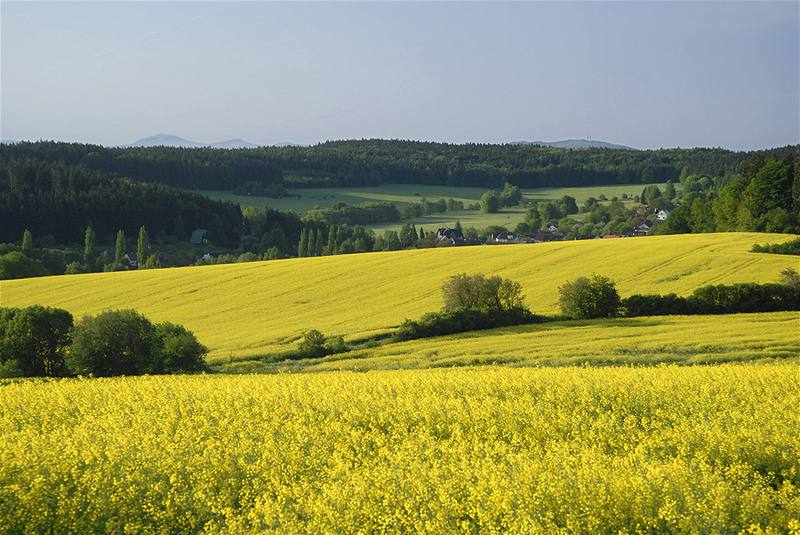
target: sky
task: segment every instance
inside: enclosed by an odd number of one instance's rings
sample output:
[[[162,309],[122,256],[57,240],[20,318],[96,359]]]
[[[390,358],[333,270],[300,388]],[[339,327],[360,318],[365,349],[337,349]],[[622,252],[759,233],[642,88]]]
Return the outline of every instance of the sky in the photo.
[[[92,2],[86,3],[0,2],[0,135],[4,139],[51,139],[116,145],[164,132],[204,143],[239,137],[258,144],[289,142],[309,144],[332,139],[385,138],[498,143],[520,140],[599,139],[641,148],[709,146],[745,150],[800,143],[800,1],[784,2],[698,2],[430,3]]]

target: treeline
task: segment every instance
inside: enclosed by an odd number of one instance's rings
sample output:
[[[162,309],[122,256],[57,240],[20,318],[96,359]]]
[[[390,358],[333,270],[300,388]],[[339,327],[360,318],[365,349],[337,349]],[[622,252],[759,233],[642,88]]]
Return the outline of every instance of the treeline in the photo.
[[[747,161],[740,174],[729,177],[711,177],[704,175],[688,175],[681,180],[681,191],[661,233],[674,233],[742,231],[800,233],[800,148],[796,147],[768,159],[762,154],[757,154]]]
[[[35,305],[27,308],[0,308],[0,377],[89,375],[102,376],[154,374],[197,372],[205,370],[204,356],[208,351],[196,338],[193,333],[182,326],[168,322],[153,324],[144,316],[132,310],[105,311],[95,316],[85,316],[75,323],[69,311]]]
[[[682,172],[723,176],[739,172],[752,153],[736,152],[720,149],[670,149],[648,150],[568,149],[523,145],[455,144],[375,139],[327,142],[308,147],[270,147],[230,150],[203,148],[138,147],[110,148],[95,145],[48,142],[5,144],[0,148],[2,160],[31,159],[75,165],[137,179],[195,189],[232,190],[247,183],[249,188],[278,184],[283,187],[312,187],[357,186],[397,183],[498,188],[506,181],[521,187],[579,186],[583,185],[641,183],[678,179]],[[761,152],[765,157],[779,157],[791,147]]]
[[[235,204],[212,200],[198,194],[163,184],[141,182],[117,177],[85,167],[50,161],[11,157],[15,153],[7,154],[9,145],[2,145],[3,157],[0,161],[0,242],[11,242],[19,239],[24,229],[28,229],[38,236],[50,236],[58,243],[76,243],[82,241],[84,229],[92,225],[101,242],[112,242],[118,230],[122,229],[127,235],[134,235],[143,224],[154,235],[161,233],[185,238],[196,228],[207,228],[219,244],[238,244],[243,222],[240,207]]]

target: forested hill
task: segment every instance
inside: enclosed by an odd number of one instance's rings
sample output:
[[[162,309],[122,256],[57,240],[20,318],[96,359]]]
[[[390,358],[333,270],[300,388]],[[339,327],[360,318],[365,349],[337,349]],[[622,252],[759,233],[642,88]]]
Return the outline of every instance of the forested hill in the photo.
[[[204,148],[142,147],[110,148],[95,145],[49,142],[6,144],[0,145],[0,163],[22,159],[27,159],[76,165],[138,179],[188,188],[230,190],[245,182],[280,183],[288,187],[317,186],[357,186],[387,183],[411,183],[462,186],[497,187],[505,180],[523,187],[569,186],[618,183],[642,183],[677,179],[682,171],[694,174],[722,175],[739,171],[753,153],[713,149],[667,149],[653,150],[567,149],[526,145],[454,144],[392,140],[354,140],[328,142],[308,147],[266,147],[230,150]],[[786,147],[762,152],[779,159],[797,147]]]

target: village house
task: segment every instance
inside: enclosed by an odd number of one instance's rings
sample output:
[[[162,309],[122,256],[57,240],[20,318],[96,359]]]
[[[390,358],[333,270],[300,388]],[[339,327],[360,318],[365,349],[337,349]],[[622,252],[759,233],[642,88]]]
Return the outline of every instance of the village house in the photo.
[[[437,231],[437,239],[440,241],[449,241],[453,245],[464,245],[466,242],[461,231],[457,229],[447,228],[439,228]]]
[[[635,236],[647,235],[651,229],[651,225],[646,221],[634,227],[633,232]]]
[[[670,213],[670,211],[666,209],[661,209],[656,212],[656,219],[659,221],[665,221],[668,217]]]

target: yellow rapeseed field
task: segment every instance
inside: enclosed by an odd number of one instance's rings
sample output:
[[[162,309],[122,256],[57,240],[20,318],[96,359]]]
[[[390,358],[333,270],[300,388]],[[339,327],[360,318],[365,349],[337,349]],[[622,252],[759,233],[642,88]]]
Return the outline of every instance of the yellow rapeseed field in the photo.
[[[320,359],[307,359],[270,364],[248,361],[224,365],[222,369],[229,372],[352,370],[424,368],[488,364],[522,366],[609,365],[635,365],[665,363],[704,364],[738,361],[800,359],[800,312],[776,312],[755,314],[623,318],[608,320],[558,322],[495,329],[399,343],[334,355]]]
[[[443,370],[244,376],[176,376],[104,379],[30,380],[0,385],[0,530],[15,533],[369,533],[392,532],[463,533],[800,533],[800,366],[789,364],[728,364],[708,367],[592,368],[464,368]]]
[[[211,349],[210,362],[283,350],[305,330],[316,327],[328,335],[343,335],[351,339],[389,329],[407,317],[414,318],[441,307],[440,285],[447,277],[460,272],[481,272],[509,277],[522,283],[529,307],[536,313],[554,313],[557,309],[557,287],[566,280],[589,273],[606,274],[616,281],[621,294],[675,292],[686,295],[699,286],[715,283],[776,281],[782,268],[797,266],[797,256],[749,253],[753,243],[782,242],[793,236],[746,233],[727,233],[666,236],[508,246],[467,247],[388,252],[134,272],[75,275],[0,282],[0,306],[41,304],[66,308],[78,316],[111,308],[135,308],[155,321],[169,320],[187,325]]]

